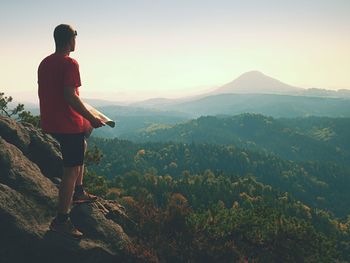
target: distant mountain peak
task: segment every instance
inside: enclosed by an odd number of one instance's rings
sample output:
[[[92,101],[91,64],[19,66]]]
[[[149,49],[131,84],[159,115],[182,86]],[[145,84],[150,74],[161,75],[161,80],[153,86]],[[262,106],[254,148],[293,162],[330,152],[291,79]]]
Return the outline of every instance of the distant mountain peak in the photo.
[[[270,94],[294,94],[299,92],[304,89],[291,86],[271,77],[268,76],[259,71],[255,70],[244,73],[237,78],[231,82],[221,87],[214,91],[214,93],[254,93],[261,94],[259,93],[265,94],[263,93]]]
[[[258,77],[261,76],[267,76],[261,72],[257,70],[254,70],[246,72],[239,76],[241,77],[245,77],[258,76]]]

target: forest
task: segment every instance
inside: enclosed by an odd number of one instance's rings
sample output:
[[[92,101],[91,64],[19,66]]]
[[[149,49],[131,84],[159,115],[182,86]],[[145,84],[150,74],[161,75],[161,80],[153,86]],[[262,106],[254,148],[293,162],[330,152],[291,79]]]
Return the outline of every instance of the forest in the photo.
[[[108,198],[117,200],[124,205],[138,226],[138,230],[132,232],[141,254],[160,262],[346,262],[350,260],[350,231],[349,190],[349,167],[342,159],[335,157],[328,160],[313,158],[308,159],[306,155],[298,160],[283,158],[276,152],[247,147],[243,148],[248,144],[189,142],[134,142],[127,140],[91,137],[89,141],[89,151],[86,157],[87,184],[93,192]],[[298,130],[308,130],[305,124],[299,123]],[[324,147],[324,141],[319,139],[320,148]],[[333,153],[323,152],[321,156],[326,156]],[[208,136],[218,134],[208,132]]]
[[[121,138],[139,142],[171,142],[218,144],[224,145],[231,144],[256,151],[271,153],[271,152],[285,159],[297,161],[309,160],[332,161],[347,163],[350,156],[350,142],[347,137],[350,132],[350,118],[309,117],[297,118],[275,118],[258,114],[247,113],[234,116],[205,116],[185,122],[166,126],[159,124],[150,125],[146,128],[137,131],[121,137]]]

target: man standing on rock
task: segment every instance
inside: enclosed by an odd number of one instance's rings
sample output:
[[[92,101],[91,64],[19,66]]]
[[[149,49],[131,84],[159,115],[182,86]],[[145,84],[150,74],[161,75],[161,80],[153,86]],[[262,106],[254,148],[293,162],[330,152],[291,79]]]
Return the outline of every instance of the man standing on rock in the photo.
[[[99,119],[95,117],[88,111],[79,97],[79,88],[81,85],[78,62],[68,55],[75,50],[77,32],[70,25],[62,24],[56,27],[54,31],[54,37],[56,48],[55,52],[44,59],[40,64],[38,70],[38,91],[40,103],[41,126],[44,132],[51,134],[60,143],[64,166],[64,170],[60,186],[59,193],[58,213],[50,225],[51,230],[71,236],[75,238],[81,238],[83,234],[73,226],[69,218],[69,210],[72,203],[93,202],[97,197],[86,192],[83,187],[83,163],[86,146],[85,135],[87,131],[87,127],[98,128],[105,124]]]

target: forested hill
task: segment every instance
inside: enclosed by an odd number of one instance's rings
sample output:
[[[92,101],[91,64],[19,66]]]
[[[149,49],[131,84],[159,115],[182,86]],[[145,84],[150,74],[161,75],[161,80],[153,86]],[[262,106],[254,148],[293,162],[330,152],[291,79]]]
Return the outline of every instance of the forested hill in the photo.
[[[315,117],[288,119],[277,119],[257,114],[243,114],[235,116],[207,116],[169,127],[164,127],[164,125],[153,125],[136,133],[122,136],[124,138],[139,142],[166,142],[197,143],[220,144],[234,144],[240,147],[265,152],[271,152],[285,159],[300,161],[308,160],[331,161],[335,161],[343,163],[348,163],[350,159],[350,141],[348,137],[350,133],[350,118],[337,118]]]
[[[350,213],[349,203],[350,199],[348,188],[350,184],[350,167],[332,162],[297,162],[286,160],[274,155],[259,153],[241,149],[231,145],[224,145],[169,143],[133,143],[125,140],[91,138],[90,147],[96,145],[104,154],[99,166],[92,166],[90,169],[100,175],[106,176],[112,180],[131,171],[136,171],[142,174],[149,173],[161,176],[169,175],[175,178],[181,177],[183,171],[188,171],[192,174],[202,173],[208,169],[217,174],[224,174],[229,177],[234,176],[242,177],[247,175],[252,176],[262,183],[268,184],[281,191],[290,193],[298,199],[313,207],[331,211],[339,216],[344,216]]]

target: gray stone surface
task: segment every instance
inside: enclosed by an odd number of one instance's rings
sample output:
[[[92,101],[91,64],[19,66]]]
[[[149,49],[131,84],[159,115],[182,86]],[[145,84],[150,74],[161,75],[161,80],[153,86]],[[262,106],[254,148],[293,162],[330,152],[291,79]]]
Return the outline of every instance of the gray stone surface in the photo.
[[[82,240],[74,240],[49,231],[49,225],[56,212],[58,190],[57,186],[50,179],[61,177],[62,169],[61,157],[57,142],[49,136],[28,124],[20,124],[8,118],[0,116],[0,263],[16,262],[138,262],[134,256],[129,253],[129,248],[132,243],[129,237],[124,231],[123,226],[129,227],[133,224],[128,218],[123,208],[116,202],[99,199],[96,203],[76,205],[71,212],[72,221],[85,235]]]

